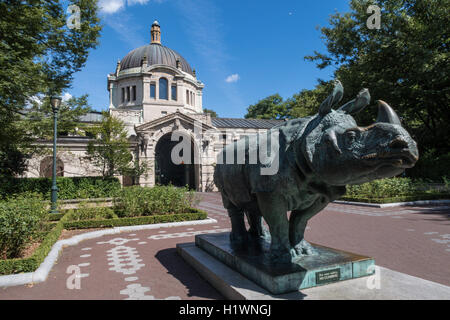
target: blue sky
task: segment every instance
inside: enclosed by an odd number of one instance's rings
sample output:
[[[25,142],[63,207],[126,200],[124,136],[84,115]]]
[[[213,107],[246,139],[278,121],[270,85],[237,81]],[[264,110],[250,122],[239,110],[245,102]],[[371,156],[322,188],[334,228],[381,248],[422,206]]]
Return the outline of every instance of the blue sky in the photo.
[[[316,27],[328,25],[329,16],[336,11],[343,12],[348,11],[348,2],[343,0],[323,0],[317,1],[295,0],[268,1],[263,0],[100,0],[103,27],[98,48],[91,51],[85,68],[74,75],[73,87],[67,93],[76,96],[89,93],[89,102],[95,110],[106,110],[108,106],[107,73],[114,72],[117,61],[122,58],[130,51],[150,42],[150,27],[155,18],[161,24],[162,44],[180,53],[197,72],[197,76],[205,85],[203,93],[203,106],[216,111],[220,117],[243,117],[248,106],[269,95],[278,93],[286,99],[302,89],[312,89],[319,78],[329,80],[332,76],[333,68],[322,70],[317,69],[315,64],[304,60],[304,56],[313,54],[314,50],[325,52],[325,46]]]

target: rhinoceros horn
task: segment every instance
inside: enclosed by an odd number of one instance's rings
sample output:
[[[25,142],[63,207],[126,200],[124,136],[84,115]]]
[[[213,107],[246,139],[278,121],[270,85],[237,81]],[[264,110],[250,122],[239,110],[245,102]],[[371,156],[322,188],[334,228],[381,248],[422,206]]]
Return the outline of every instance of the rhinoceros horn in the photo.
[[[376,122],[381,122],[399,125],[401,125],[400,119],[399,118],[393,109],[385,102],[381,100],[377,100],[378,108],[378,116]]]
[[[319,108],[319,112],[320,116],[324,116],[330,112],[333,106],[339,102],[342,99],[343,95],[343,87],[340,81],[336,80],[334,83],[334,87],[333,91],[321,104]]]
[[[356,98],[348,102],[342,106],[339,110],[349,114],[353,114],[358,112],[360,111],[366,106],[370,103],[370,94],[368,89],[364,88],[358,94]]]

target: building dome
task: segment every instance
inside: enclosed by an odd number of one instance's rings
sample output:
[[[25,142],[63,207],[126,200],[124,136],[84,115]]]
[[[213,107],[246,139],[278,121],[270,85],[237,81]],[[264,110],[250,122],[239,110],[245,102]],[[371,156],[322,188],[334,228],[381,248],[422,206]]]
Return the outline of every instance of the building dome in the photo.
[[[145,57],[149,65],[154,65],[159,64],[171,66],[177,69],[177,59],[180,62],[181,70],[190,74],[194,75],[192,70],[190,66],[186,60],[179,54],[173,50],[169,48],[158,43],[153,43],[137,48],[128,53],[121,61],[120,69],[123,70],[131,68],[140,67]]]

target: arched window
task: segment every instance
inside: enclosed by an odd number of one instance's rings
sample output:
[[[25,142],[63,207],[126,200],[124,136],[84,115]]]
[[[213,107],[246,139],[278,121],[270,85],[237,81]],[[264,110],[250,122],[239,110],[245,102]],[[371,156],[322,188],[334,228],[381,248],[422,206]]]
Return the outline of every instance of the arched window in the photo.
[[[160,78],[159,81],[159,99],[169,100],[168,99],[168,80],[165,78]]]
[[[53,157],[52,156],[48,156],[43,159],[40,164],[40,177],[52,178],[53,161]],[[59,176],[64,176],[64,165],[63,161],[59,158],[57,158],[56,161],[56,175]]]

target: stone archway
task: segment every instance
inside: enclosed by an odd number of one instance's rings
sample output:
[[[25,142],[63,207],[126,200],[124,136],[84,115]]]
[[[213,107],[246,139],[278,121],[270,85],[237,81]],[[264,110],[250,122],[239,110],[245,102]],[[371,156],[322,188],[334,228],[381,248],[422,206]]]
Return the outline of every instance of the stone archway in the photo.
[[[187,185],[191,190],[197,190],[199,185],[198,176],[199,167],[198,164],[194,164],[195,147],[191,137],[189,137],[191,144],[191,158],[190,163],[175,164],[171,158],[172,149],[182,140],[176,141],[171,141],[171,137],[172,133],[165,133],[158,141],[155,147],[155,183],[157,184],[166,185],[171,184],[175,186],[182,187]]]
[[[46,156],[40,163],[40,177],[52,178],[53,161],[53,157],[51,156]],[[56,176],[60,176],[60,177],[64,176],[64,165],[63,161],[59,158],[57,156],[56,161]]]

